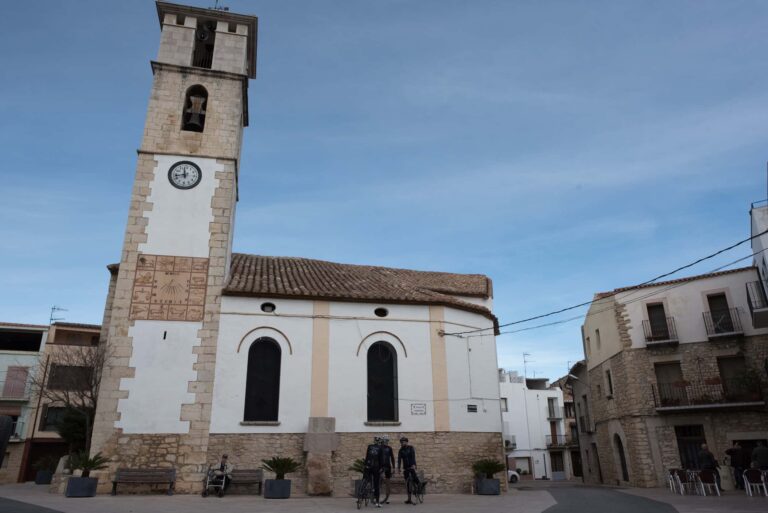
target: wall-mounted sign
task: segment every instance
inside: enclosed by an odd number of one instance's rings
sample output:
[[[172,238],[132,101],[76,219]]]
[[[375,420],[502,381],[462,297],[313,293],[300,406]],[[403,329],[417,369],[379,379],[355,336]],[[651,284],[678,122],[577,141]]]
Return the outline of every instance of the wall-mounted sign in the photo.
[[[411,403],[411,415],[426,415],[427,411],[427,407],[426,403]]]

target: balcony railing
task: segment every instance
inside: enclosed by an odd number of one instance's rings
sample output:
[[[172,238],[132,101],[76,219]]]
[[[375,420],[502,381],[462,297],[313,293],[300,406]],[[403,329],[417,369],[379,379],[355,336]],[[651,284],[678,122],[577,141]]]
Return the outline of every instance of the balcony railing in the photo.
[[[548,414],[548,420],[559,419],[563,418],[563,416],[561,408],[557,405],[549,405],[548,407],[548,411],[547,416]]]
[[[561,447],[569,445],[569,442],[566,435],[546,435],[546,445],[548,448],[553,447]]]
[[[707,333],[710,338],[715,338],[725,336],[730,336],[744,333],[741,324],[738,309],[732,308],[708,312],[703,312],[703,315]]]
[[[760,281],[746,283],[746,287],[748,302],[754,328],[761,328],[768,327],[768,300],[765,293],[763,285]]]
[[[645,320],[642,321],[643,328],[647,347],[655,345],[678,343],[678,339],[675,322],[673,317],[666,317],[665,319],[657,321]]]
[[[717,377],[696,382],[682,381],[670,383],[651,384],[656,410],[699,409],[707,409],[737,405],[752,404],[764,404],[763,396],[760,383],[747,378],[724,380]]]

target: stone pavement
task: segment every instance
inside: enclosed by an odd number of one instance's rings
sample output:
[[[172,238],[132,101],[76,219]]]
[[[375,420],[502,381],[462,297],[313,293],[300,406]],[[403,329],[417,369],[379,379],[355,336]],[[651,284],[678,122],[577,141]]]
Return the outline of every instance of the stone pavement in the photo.
[[[732,492],[720,497],[678,496],[663,488],[641,489],[584,486],[576,483],[526,482],[514,487],[508,494],[498,496],[444,495],[427,495],[424,504],[413,506],[403,504],[404,496],[394,495],[390,504],[380,511],[424,513],[635,513],[763,513],[768,512],[768,498],[751,498]],[[138,495],[98,496],[94,498],[75,499],[47,493],[47,487],[27,483],[0,486],[0,513],[261,513],[329,513],[357,511],[354,498],[323,498],[302,496],[284,500],[266,500],[259,496],[230,495],[222,499],[211,497],[205,499],[197,495],[177,495],[169,497],[162,494]],[[379,511],[369,506],[368,513]]]

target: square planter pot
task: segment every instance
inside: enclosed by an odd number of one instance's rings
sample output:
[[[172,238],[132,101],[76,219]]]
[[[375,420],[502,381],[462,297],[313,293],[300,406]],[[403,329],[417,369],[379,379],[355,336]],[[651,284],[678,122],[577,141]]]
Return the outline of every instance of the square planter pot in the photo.
[[[363,480],[361,479],[354,479],[356,480],[352,480],[352,496],[357,497],[359,493]]]
[[[500,495],[500,480],[496,479],[487,479],[475,479],[475,490],[477,495]]]
[[[41,470],[36,472],[35,479],[35,484],[42,485],[47,485],[51,484],[52,479],[53,475],[53,472],[45,470]]]
[[[91,497],[95,496],[98,482],[98,478],[84,477],[70,477],[67,483],[65,494],[66,497]]]
[[[291,480],[284,479],[278,480],[268,479],[264,481],[264,498],[271,499],[285,499],[290,497],[291,485]]]

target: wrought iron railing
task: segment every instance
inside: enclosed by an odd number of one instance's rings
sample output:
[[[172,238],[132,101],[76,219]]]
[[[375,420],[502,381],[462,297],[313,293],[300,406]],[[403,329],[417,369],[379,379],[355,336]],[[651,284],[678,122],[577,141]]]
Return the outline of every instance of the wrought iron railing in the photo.
[[[642,323],[646,342],[649,346],[654,343],[669,342],[674,342],[678,341],[675,322],[673,317],[666,317],[665,319],[657,321],[653,320],[643,320]]]
[[[546,435],[546,443],[547,447],[551,447],[562,446],[568,445],[568,441],[566,435]]]
[[[755,402],[763,402],[763,396],[759,381],[755,380],[748,376],[739,378],[724,380],[719,377],[697,381],[682,381],[670,383],[660,383],[651,385],[656,408],[688,407],[726,405],[734,403]]]
[[[755,310],[765,309],[768,308],[768,302],[762,283],[759,281],[746,283],[747,296],[751,314]]]
[[[732,334],[743,333],[742,325],[741,324],[738,309],[732,308],[730,309],[717,310],[709,312],[703,312],[703,315],[707,333],[710,336],[715,336]]]

